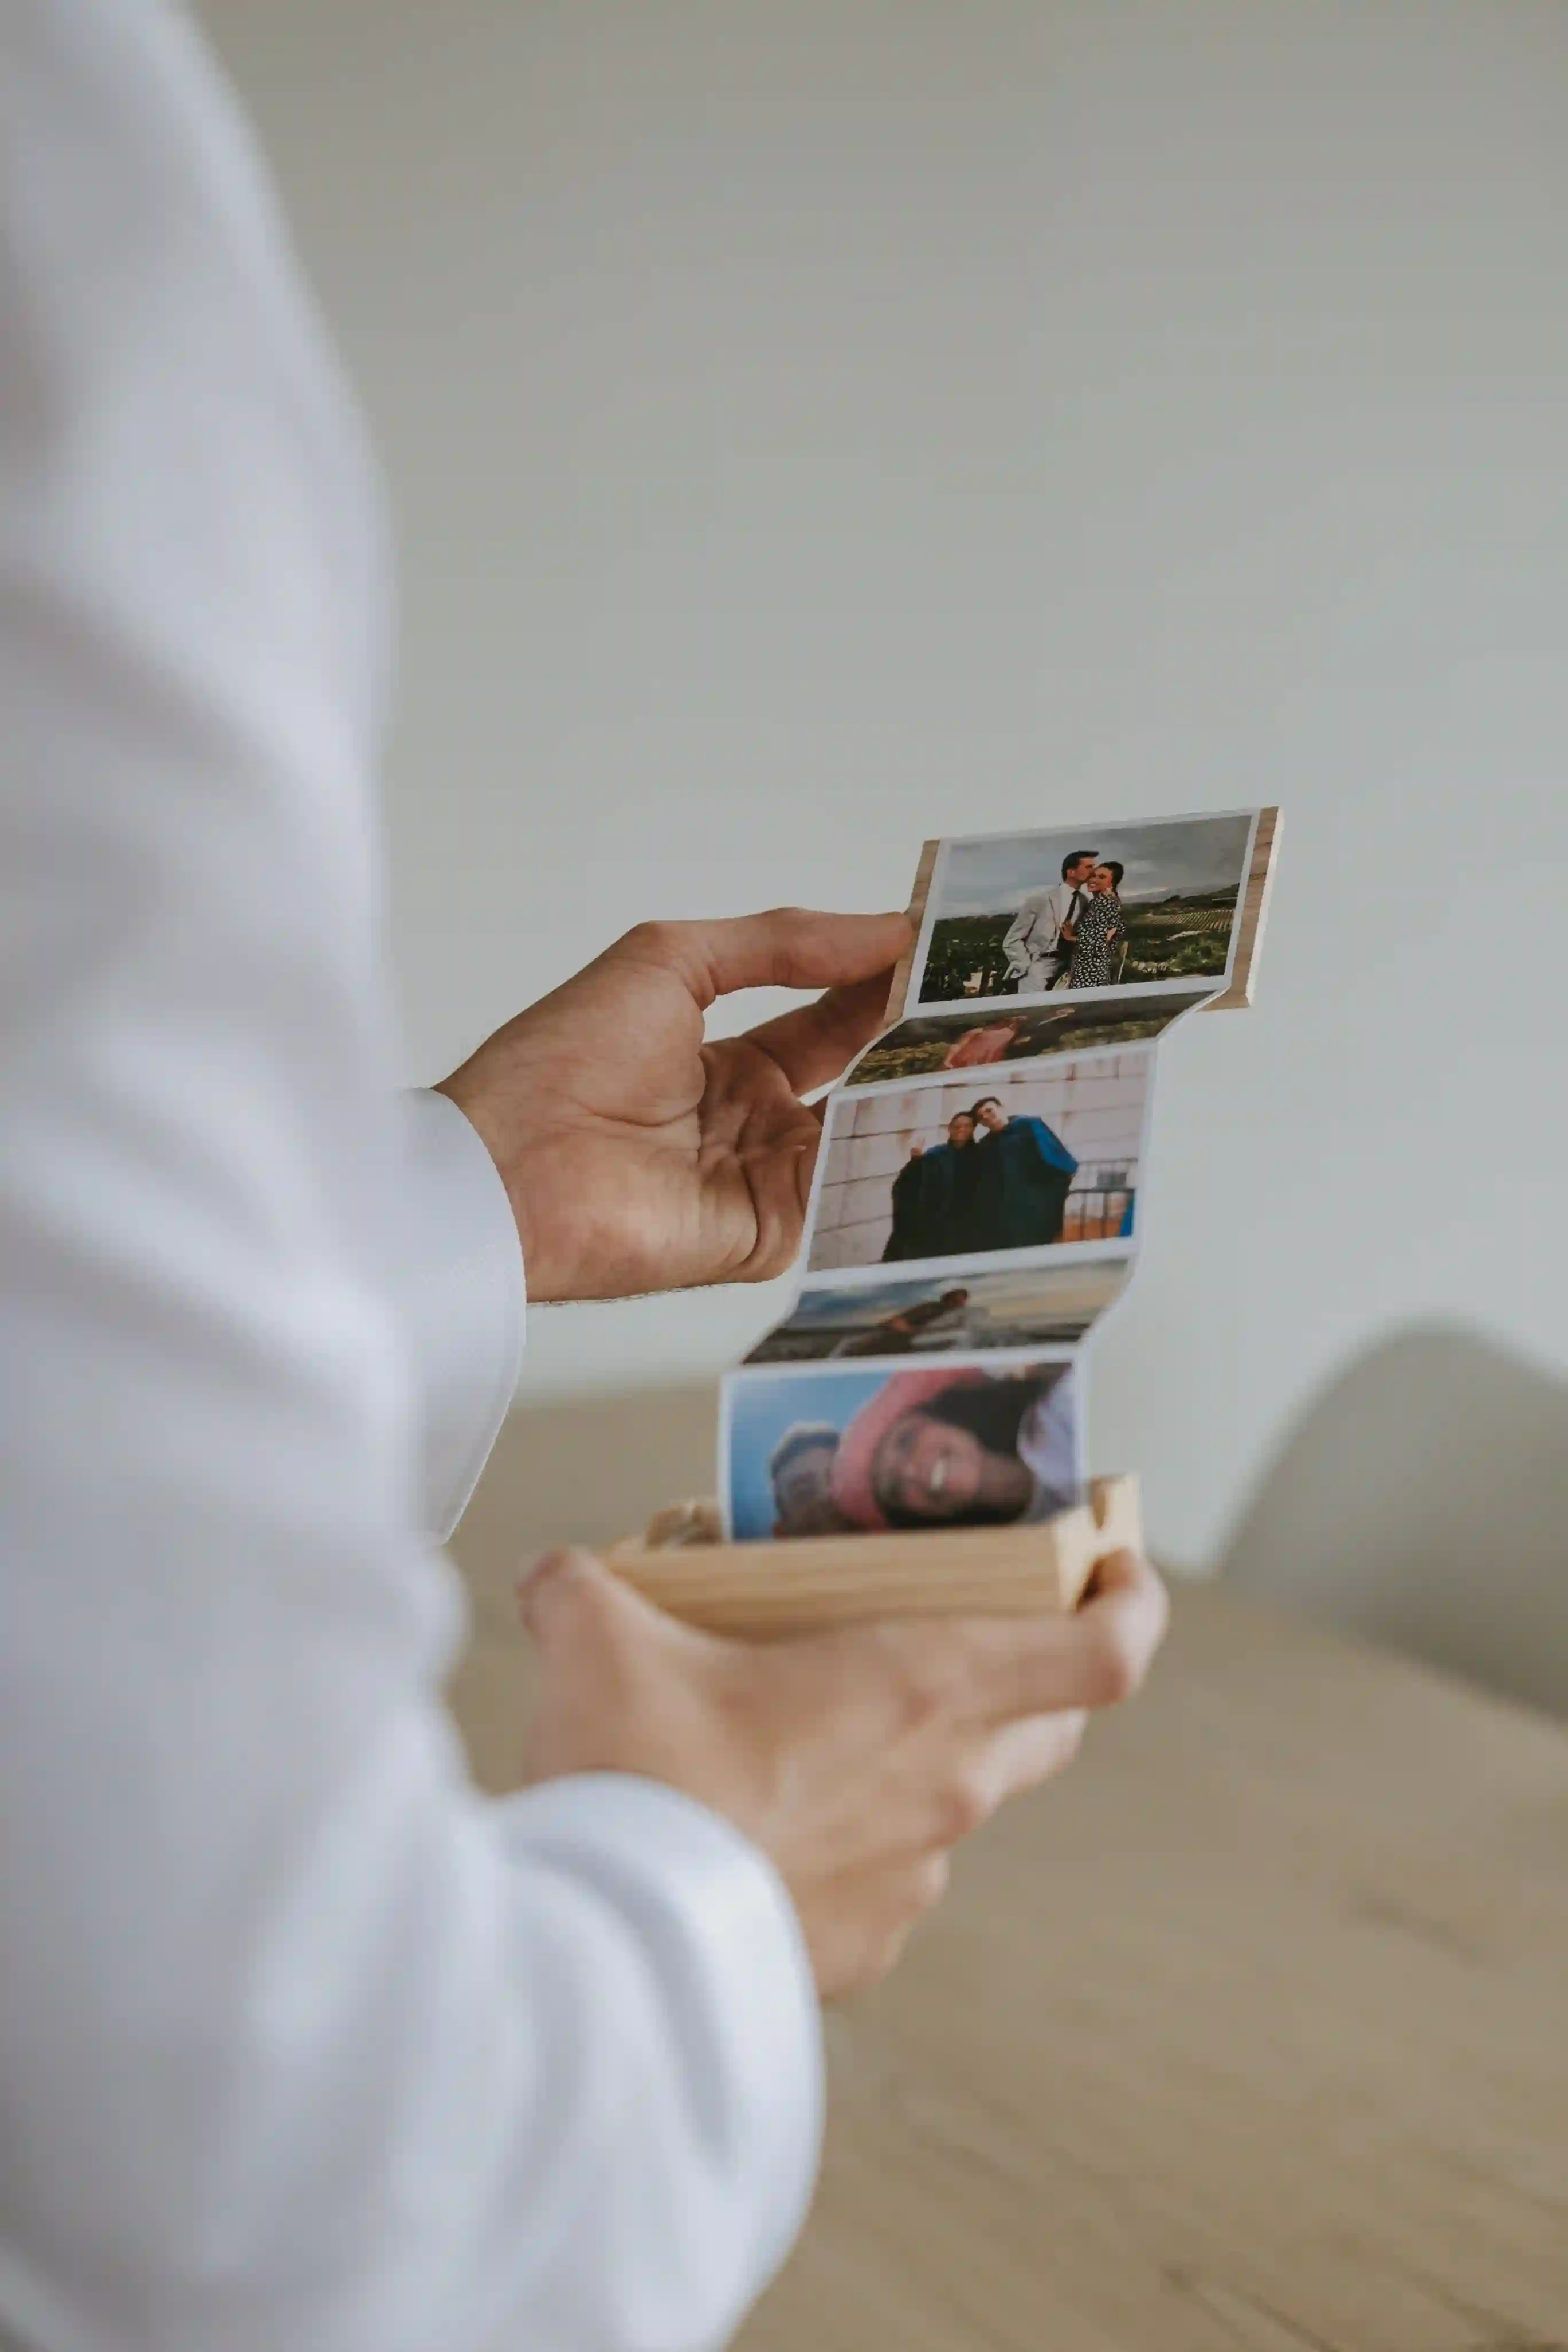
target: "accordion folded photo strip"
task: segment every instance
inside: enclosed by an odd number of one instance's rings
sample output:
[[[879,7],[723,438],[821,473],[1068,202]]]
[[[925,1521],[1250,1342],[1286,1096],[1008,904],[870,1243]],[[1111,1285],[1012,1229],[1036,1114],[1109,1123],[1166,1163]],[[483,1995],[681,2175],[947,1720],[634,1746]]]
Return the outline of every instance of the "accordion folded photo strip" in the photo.
[[[915,1531],[1045,1528],[1084,1501],[1084,1349],[1095,1326],[1128,1286],[1140,1246],[1142,1182],[1159,1040],[1179,1019],[1250,1003],[1279,833],[1279,810],[1264,808],[931,841],[921,853],[910,913],[917,938],[894,979],[885,1028],[828,1095],[794,1305],[721,1387],[719,1530],[734,1544],[819,1537],[888,1538]]]

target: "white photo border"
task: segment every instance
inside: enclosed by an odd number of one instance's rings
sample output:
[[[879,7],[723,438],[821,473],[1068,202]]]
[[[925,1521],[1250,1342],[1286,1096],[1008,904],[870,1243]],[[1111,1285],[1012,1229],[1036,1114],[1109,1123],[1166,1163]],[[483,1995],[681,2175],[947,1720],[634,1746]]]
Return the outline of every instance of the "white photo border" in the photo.
[[[1046,1276],[1103,1262],[1125,1269],[1110,1297],[1089,1319],[1076,1340],[1044,1340],[900,1351],[893,1355],[846,1358],[800,1357],[760,1364],[751,1361],[754,1349],[777,1334],[794,1327],[795,1316],[805,1298],[833,1290],[850,1293],[882,1286],[872,1276],[892,1284],[903,1283],[905,1264],[919,1269],[909,1278],[911,1287],[939,1284],[949,1261],[898,1261],[896,1273],[883,1261],[872,1268],[840,1269],[800,1285],[788,1312],[765,1327],[733,1372],[740,1373],[833,1363],[865,1365],[927,1363],[951,1360],[989,1362],[1024,1352],[1041,1357],[1080,1353],[1129,1295],[1135,1268],[1137,1234],[1086,1244],[1057,1244],[1019,1253],[990,1253],[977,1271],[965,1259],[971,1283],[983,1282],[989,1274],[1036,1270]],[[1000,1256],[1007,1263],[993,1266]]]
[[[906,1080],[881,1081],[848,1093],[836,1089],[827,1102],[803,1230],[798,1292],[837,1284],[852,1288],[887,1278],[887,1260],[868,1267],[837,1267],[813,1272],[810,1261],[833,1130],[838,1112],[847,1099],[857,1103],[886,1094],[921,1092],[953,1084],[952,1073],[929,1073]],[[1142,1242],[1142,1218],[1135,1209],[1132,1234],[1089,1242],[1034,1244],[1018,1249],[891,1262],[917,1276],[952,1272],[976,1265],[1003,1270],[1035,1265],[1071,1265],[1110,1255],[1136,1257]],[[1142,1056],[1146,1070],[1138,1140],[1136,1201],[1142,1194],[1150,1140],[1161,1038],[1129,1045],[1100,1047],[1084,1054],[1047,1057],[1057,1071],[1075,1063],[1098,1061],[1112,1055]],[[1012,1066],[1015,1080],[1033,1075],[1037,1065],[1029,1060]],[[998,1091],[994,1065],[984,1083],[988,1091]]]
[[[910,1368],[908,1357],[864,1359],[827,1369],[816,1362],[736,1366],[725,1371],[721,1378],[718,1455],[719,1501],[723,1541],[736,1543],[732,1508],[732,1453],[731,1396],[736,1389],[772,1380],[785,1387],[795,1380],[830,1378],[837,1374],[847,1379],[883,1372],[889,1377]],[[1076,1346],[1032,1347],[960,1353],[942,1358],[943,1367],[957,1370],[973,1369],[1001,1376],[1008,1366],[1061,1364],[1076,1383],[1075,1437],[1079,1485],[1087,1489],[1088,1429],[1087,1384],[1081,1343]]]
[[[863,1047],[836,1081],[832,1092],[867,1096],[884,1087],[914,1087],[939,1077],[950,1082],[956,1074],[947,1070],[918,1072],[896,1079],[856,1081],[855,1072],[902,1029],[918,1021],[956,1020],[970,1014],[973,1027],[982,1025],[988,1012],[1002,1006],[1011,1011],[1057,1010],[1068,1005],[1124,1002],[1131,1010],[1142,995],[1168,1000],[1176,993],[1174,984],[1163,982],[1113,992],[1074,992],[1069,1000],[1052,992],[1002,998],[969,999],[905,1012]],[[1187,1000],[1149,1037],[1056,1047],[1005,1056],[998,1062],[975,1066],[978,1072],[1027,1067],[1089,1056],[1102,1052],[1130,1052],[1162,1044],[1178,1024],[1207,1007],[1214,1000],[1217,984],[1194,985],[1191,980],[1179,983]]]
[[[1048,1005],[1061,1001],[1055,992],[921,1002],[920,990],[933,936],[951,850],[986,843],[1073,832],[1067,823],[1000,833],[944,836],[939,842],[903,1003],[891,1028],[909,1019],[1001,1003],[1014,1009]],[[1215,980],[1208,998],[1224,995],[1232,983],[1262,805],[1254,808],[1190,811],[1169,816],[1131,817],[1100,822],[1097,829],[1105,835],[1143,824],[1165,825],[1247,816],[1249,823],[1223,975]],[[1193,989],[1191,974],[1172,980],[1115,984],[1072,992],[1079,1003],[1111,1000],[1143,1001]]]

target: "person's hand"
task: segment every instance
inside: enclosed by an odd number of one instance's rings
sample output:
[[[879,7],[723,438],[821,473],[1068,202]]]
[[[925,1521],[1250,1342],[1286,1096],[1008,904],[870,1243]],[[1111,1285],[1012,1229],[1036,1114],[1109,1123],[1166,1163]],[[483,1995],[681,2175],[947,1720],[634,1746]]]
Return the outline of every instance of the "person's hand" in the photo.
[[[733,920],[644,924],[493,1035],[440,1087],[471,1121],[496,1160],[517,1218],[531,1299],[585,1298],[773,1276],[797,1254],[820,1132],[819,1115],[799,1098],[833,1080],[882,1023],[891,969],[911,940],[904,915],[855,917],[784,909]],[[703,1014],[720,995],[763,984],[826,991],[822,997],[734,1038],[704,1043]]]
[[[633,1772],[680,1790],[733,1822],[775,1863],[795,1903],[821,1993],[831,1998],[871,1983],[892,1965],[910,1927],[944,1890],[950,1850],[1009,1797],[1048,1779],[1077,1753],[1088,1710],[1127,1698],[1140,1685],[1164,1632],[1167,1602],[1159,1579],[1141,1558],[1124,1552],[1102,1564],[1089,1598],[1071,1618],[953,1621],[906,1620],[764,1644],[722,1640],[686,1628],[645,1602],[588,1553],[551,1554],[521,1589],[523,1616],[542,1654],[543,1689],[531,1735],[527,1774],[533,1782],[590,1771]]]

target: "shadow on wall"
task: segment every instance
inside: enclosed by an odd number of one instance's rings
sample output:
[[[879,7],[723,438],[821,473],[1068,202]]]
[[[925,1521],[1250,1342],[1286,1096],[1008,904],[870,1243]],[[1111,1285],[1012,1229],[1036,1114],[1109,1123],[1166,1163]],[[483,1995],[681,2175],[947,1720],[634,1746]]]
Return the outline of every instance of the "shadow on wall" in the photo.
[[[1288,1443],[1236,1535],[1220,1572],[1238,1586],[1299,1605],[1516,1698],[1568,1715],[1568,1383],[1459,1328],[1412,1328],[1358,1360],[1316,1402]]]

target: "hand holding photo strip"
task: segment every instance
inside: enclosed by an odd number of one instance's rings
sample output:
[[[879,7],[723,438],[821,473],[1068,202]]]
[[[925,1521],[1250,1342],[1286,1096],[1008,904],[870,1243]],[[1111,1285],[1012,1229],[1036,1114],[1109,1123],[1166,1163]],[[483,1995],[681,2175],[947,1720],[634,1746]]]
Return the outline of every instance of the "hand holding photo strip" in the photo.
[[[826,1099],[796,1303],[722,1384],[720,1495],[726,1532],[734,1542],[1039,1524],[1078,1503],[1084,1491],[1083,1348],[1099,1320],[1123,1294],[1133,1268],[1157,1041],[1189,1013],[1248,1005],[1273,869],[1279,812],[1265,809],[927,843],[910,913],[918,937],[890,991],[887,1031],[864,1051]]]

